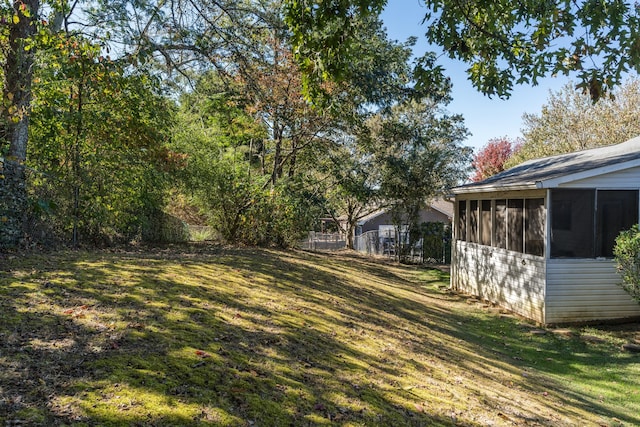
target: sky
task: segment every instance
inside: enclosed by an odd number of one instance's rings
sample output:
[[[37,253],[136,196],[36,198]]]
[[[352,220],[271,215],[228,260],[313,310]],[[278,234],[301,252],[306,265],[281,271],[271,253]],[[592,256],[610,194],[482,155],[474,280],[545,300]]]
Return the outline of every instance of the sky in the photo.
[[[442,57],[437,63],[444,67],[453,84],[453,100],[447,107],[448,112],[462,114],[465,119],[465,123],[472,135],[465,141],[465,145],[471,146],[477,151],[493,138],[506,137],[513,139],[521,136],[522,116],[525,113],[539,114],[551,91],[557,91],[570,80],[566,76],[540,79],[538,86],[515,86],[509,99],[503,100],[496,97],[490,98],[477,91],[467,79],[465,71],[469,66],[461,62]],[[426,28],[421,22],[425,14],[426,10],[421,0],[389,0],[382,17],[389,38],[403,42],[410,36],[418,36],[418,42],[414,47],[414,56],[420,56],[428,50],[437,50],[428,46],[424,35]]]

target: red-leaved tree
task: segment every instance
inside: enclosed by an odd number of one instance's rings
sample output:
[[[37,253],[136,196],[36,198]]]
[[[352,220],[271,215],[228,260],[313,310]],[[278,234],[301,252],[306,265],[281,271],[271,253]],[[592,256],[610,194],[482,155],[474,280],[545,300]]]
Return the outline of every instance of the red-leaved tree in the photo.
[[[481,181],[504,170],[504,163],[518,150],[522,143],[519,139],[512,141],[505,137],[492,139],[474,155],[472,165],[475,170],[475,174],[470,179],[474,182]]]

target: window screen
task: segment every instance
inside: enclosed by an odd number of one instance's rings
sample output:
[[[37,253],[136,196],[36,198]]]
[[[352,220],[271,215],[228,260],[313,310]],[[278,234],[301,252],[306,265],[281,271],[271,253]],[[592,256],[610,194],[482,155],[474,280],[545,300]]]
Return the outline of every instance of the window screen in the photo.
[[[494,233],[494,246],[506,249],[506,208],[506,200],[502,199],[503,200],[495,200],[495,219],[493,231]]]
[[[468,240],[469,242],[478,243],[478,200],[471,200],[469,204],[469,219]]]
[[[507,244],[508,250],[519,252],[523,252],[523,245],[524,241],[523,236],[523,227],[524,199],[511,199],[507,201],[508,237]]]
[[[594,256],[594,204],[595,190],[552,190],[551,195],[551,257],[566,257],[589,258]]]
[[[596,251],[595,255],[598,257],[613,257],[613,250],[615,243],[615,239],[622,230],[628,229],[634,224],[638,223],[638,191],[632,190],[616,190],[606,191],[602,190],[597,192],[596,225]]]
[[[458,240],[466,241],[466,229],[467,209],[466,211],[467,204],[467,200],[459,200],[458,203],[458,207],[457,236]]]
[[[480,243],[483,245],[491,246],[491,200],[482,200],[481,203],[481,214],[480,212],[481,230]]]
[[[525,206],[526,210],[525,217],[525,253],[540,256],[544,255],[545,212],[544,199],[540,198],[541,199],[525,199]]]

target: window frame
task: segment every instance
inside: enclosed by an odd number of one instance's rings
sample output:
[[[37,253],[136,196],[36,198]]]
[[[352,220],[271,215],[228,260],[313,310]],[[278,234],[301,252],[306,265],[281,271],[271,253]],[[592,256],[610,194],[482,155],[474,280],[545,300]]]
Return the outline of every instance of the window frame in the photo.
[[[457,240],[473,243],[488,247],[498,248],[518,253],[544,257],[546,250],[546,212],[547,206],[546,195],[535,195],[537,196],[492,198],[466,198],[457,200]],[[537,206],[541,207],[541,224],[535,236],[538,242],[535,250],[528,249],[527,237],[531,237],[526,228],[527,216],[527,207],[531,200],[536,200]],[[517,230],[509,231],[515,225]],[[519,214],[514,215],[517,210]]]
[[[550,190],[550,197],[551,211],[549,215],[550,223],[549,231],[550,235],[550,259],[613,259],[613,247],[608,245],[614,245],[615,239],[609,237],[607,246],[604,248],[603,223],[603,201],[606,195],[611,195],[615,193],[631,195],[630,199],[623,201],[620,211],[626,218],[616,232],[611,233],[617,235],[621,231],[629,228],[640,220],[640,189],[590,188],[555,188]],[[585,206],[583,201],[578,207],[571,207],[571,203],[566,203],[568,198],[557,197],[554,201],[554,196],[559,196],[572,193],[591,194],[590,206]],[[576,242],[573,247],[565,245],[567,240],[572,240]],[[588,225],[581,227],[576,221],[589,221]],[[588,211],[584,218],[580,218],[580,212],[584,212],[587,207]],[[572,255],[572,249],[583,252]],[[606,198],[610,202],[616,202],[615,198]],[[584,230],[590,226],[591,230],[588,233]],[[570,210],[576,208],[576,213]],[[559,246],[560,241],[565,246]],[[558,213],[561,208],[562,212]]]

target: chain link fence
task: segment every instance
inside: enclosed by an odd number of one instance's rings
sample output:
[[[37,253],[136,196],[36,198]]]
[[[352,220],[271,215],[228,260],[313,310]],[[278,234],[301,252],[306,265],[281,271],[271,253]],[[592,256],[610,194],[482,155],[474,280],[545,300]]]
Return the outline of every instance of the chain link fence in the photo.
[[[400,231],[396,228],[370,231],[355,237],[354,242],[354,249],[368,255],[389,257],[403,262],[439,264],[449,264],[451,260],[451,229],[447,224],[439,223],[424,223],[412,237],[408,231]]]
[[[308,250],[337,250],[346,248],[346,236],[342,233],[323,233],[310,231],[308,234],[307,238],[301,241],[299,245],[301,249]]]

